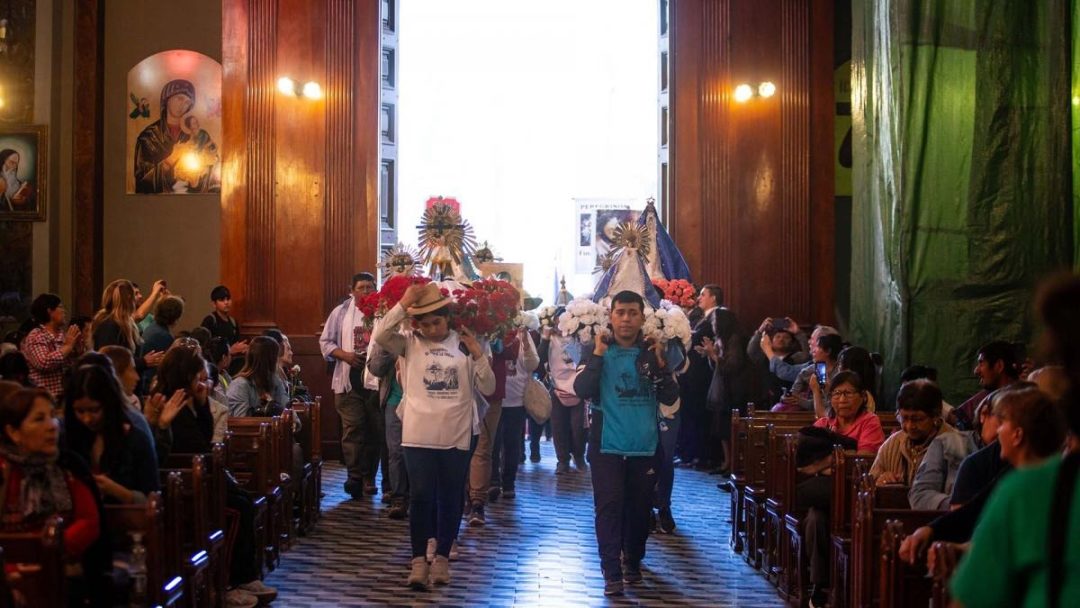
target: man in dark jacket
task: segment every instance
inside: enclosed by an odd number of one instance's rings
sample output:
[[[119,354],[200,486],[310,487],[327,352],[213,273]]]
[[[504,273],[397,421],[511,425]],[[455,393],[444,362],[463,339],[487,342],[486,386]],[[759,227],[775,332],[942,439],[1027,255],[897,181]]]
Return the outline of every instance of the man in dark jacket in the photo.
[[[610,316],[612,336],[597,335],[593,349],[574,383],[575,394],[592,401],[592,421],[588,451],[594,495],[595,527],[605,584],[604,595],[622,594],[624,583],[634,584],[642,581],[640,566],[649,532],[649,519],[656,476],[655,463],[659,435],[657,419],[659,404],[672,405],[678,400],[678,385],[667,368],[659,344],[646,345],[641,332],[644,321],[644,301],[640,294],[623,290],[614,296]]]

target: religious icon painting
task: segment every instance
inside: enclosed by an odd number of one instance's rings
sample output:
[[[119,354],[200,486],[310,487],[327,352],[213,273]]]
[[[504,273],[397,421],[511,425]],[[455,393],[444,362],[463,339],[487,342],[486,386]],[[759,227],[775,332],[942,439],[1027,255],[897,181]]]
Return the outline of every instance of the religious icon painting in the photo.
[[[168,50],[146,57],[128,72],[127,119],[127,153],[126,192],[130,194],[195,194],[220,192],[221,172],[221,153],[218,145],[222,138],[221,64],[208,56],[190,50]]]
[[[47,154],[48,135],[46,126],[28,126],[24,127],[0,129],[0,221],[22,220],[35,221],[44,221],[46,212]]]

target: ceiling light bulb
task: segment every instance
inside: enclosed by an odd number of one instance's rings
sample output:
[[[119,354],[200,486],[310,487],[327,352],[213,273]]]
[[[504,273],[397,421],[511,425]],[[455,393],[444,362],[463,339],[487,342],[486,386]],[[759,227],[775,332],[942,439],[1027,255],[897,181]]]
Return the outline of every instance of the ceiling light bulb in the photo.
[[[281,93],[296,96],[296,83],[290,78],[284,76],[278,79],[277,84],[278,89]]]
[[[734,95],[735,102],[743,103],[749,100],[753,95],[753,89],[747,84],[740,84],[735,88]]]
[[[759,84],[758,93],[761,97],[766,98],[770,97],[774,95],[776,91],[776,86],[771,82],[767,81]]]
[[[318,99],[322,97],[322,93],[320,85],[316,82],[310,81],[303,85],[303,96],[309,99]]]

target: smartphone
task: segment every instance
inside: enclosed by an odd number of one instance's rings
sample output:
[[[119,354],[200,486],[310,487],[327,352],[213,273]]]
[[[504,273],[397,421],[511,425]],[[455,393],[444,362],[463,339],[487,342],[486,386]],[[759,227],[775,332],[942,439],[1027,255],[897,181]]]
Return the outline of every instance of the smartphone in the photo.
[[[779,331],[788,329],[788,322],[786,318],[771,318],[771,324],[774,331]]]
[[[823,389],[826,385],[828,380],[826,364],[824,361],[816,363],[815,373],[819,384]]]

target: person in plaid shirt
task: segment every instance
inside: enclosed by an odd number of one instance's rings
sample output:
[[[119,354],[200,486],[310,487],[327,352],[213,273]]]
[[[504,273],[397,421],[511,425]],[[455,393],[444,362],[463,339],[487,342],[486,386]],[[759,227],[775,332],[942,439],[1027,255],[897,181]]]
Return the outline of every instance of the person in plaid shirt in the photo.
[[[30,379],[35,385],[48,391],[57,401],[62,397],[64,374],[68,366],[81,352],[81,332],[78,326],[70,325],[65,332],[66,311],[60,298],[56,294],[44,293],[35,298],[31,306],[31,314],[37,325],[23,340],[21,349],[26,358],[30,368]]]

